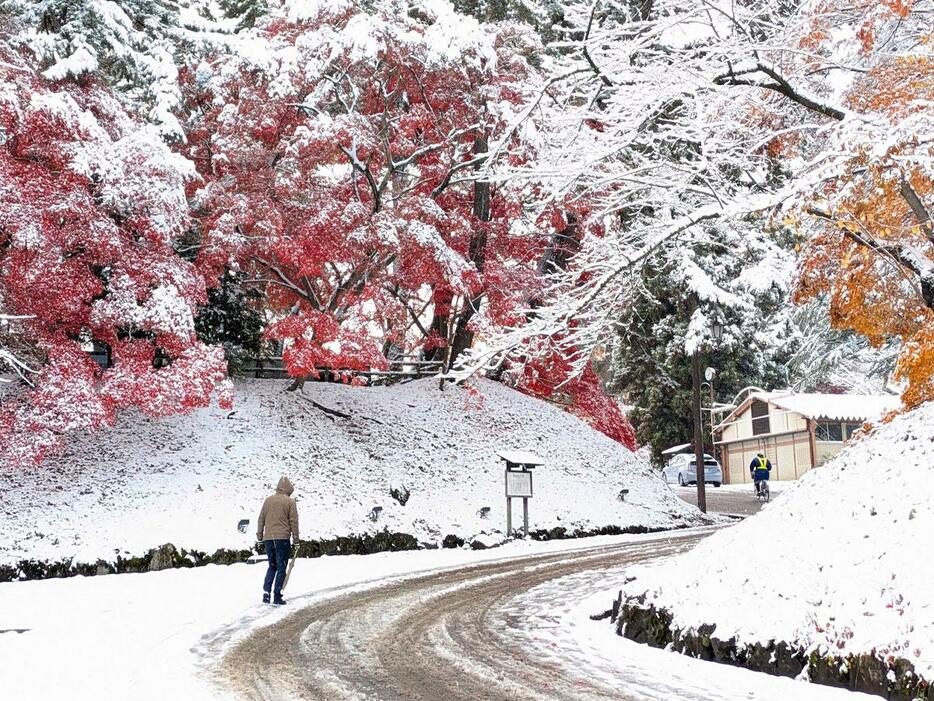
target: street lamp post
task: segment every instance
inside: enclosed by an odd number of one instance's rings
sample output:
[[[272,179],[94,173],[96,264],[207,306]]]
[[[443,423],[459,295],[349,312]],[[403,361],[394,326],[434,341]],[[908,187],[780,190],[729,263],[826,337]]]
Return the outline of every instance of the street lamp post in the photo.
[[[711,454],[716,460],[715,439],[714,428],[715,424],[714,417],[714,404],[715,400],[714,393],[714,379],[716,376],[716,372],[715,368],[708,366],[704,372],[705,381],[702,385],[702,389],[706,385],[709,395],[709,425],[712,451]]]
[[[700,511],[706,513],[707,509],[706,504],[705,477],[703,432],[702,425],[700,392],[701,380],[701,364],[700,347],[692,355],[691,361],[692,381],[692,399],[694,423],[693,438],[695,453],[695,472],[697,495],[697,505]]]
[[[695,472],[697,492],[697,505],[701,512],[707,512],[705,481],[706,473],[704,459],[704,444],[701,405],[701,350],[700,344],[693,354],[691,360],[692,382],[692,398],[694,422],[693,436],[695,451]],[[723,326],[715,322],[711,325],[711,337],[717,342],[722,338]],[[713,423],[713,392],[712,385],[713,373],[710,373],[709,381],[711,390],[711,434]]]

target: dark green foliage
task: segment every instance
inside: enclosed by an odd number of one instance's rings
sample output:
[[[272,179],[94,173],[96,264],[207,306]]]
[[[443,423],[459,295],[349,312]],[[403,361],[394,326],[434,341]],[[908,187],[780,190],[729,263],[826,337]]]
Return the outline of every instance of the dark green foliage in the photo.
[[[661,462],[661,451],[673,445],[693,442],[691,359],[684,354],[685,338],[694,305],[675,265],[641,271],[641,291],[619,321],[618,341],[613,354],[610,389],[622,395],[633,407],[628,416],[634,427],[640,444],[650,446],[654,461]],[[740,389],[753,385],[768,389],[787,385],[787,372],[783,363],[789,349],[783,342],[784,332],[780,322],[774,321],[787,301],[784,293],[775,288],[767,294],[746,297],[750,307],[742,310],[721,306],[718,313],[726,328],[723,342],[718,349],[703,354],[703,365],[713,367],[717,373],[714,382],[715,402],[730,401]],[[722,285],[739,275],[747,261],[740,255],[723,255],[712,247],[707,251],[698,246],[693,253],[694,260],[710,260],[711,278]],[[709,414],[705,414],[703,427],[705,443],[710,440]],[[709,406],[709,389],[704,386],[701,406]]]
[[[535,540],[545,541],[550,540],[556,540],[565,539],[567,536],[567,529],[563,527],[556,527],[549,530],[543,529],[530,533],[530,537]]]
[[[113,563],[99,560],[94,563],[75,563],[71,560],[21,560],[14,566],[0,565],[0,583],[21,580],[34,580],[78,576],[95,576],[107,574],[142,573],[150,571],[153,558],[158,549],[154,548],[139,557],[118,556]],[[373,534],[354,535],[318,540],[302,540],[294,550],[295,557],[306,558],[340,555],[356,555],[424,549],[436,549],[437,545],[420,544],[411,534],[384,531]],[[254,555],[264,555],[264,544],[259,542],[254,550],[234,550],[221,548],[210,554],[197,550],[176,549],[172,552],[170,568],[193,568],[211,564],[226,565],[245,562]],[[577,530],[570,534],[563,528],[535,531],[530,534],[532,539],[543,540],[664,531],[639,525],[623,528],[617,526],[606,526],[590,530]],[[443,539],[442,548],[461,548],[467,541],[450,533]],[[484,549],[484,545],[477,540],[471,543],[472,549]]]
[[[254,554],[249,550],[231,550],[222,548],[215,551],[212,555],[208,557],[208,561],[213,564],[224,565],[228,565],[246,561]]]
[[[262,294],[256,289],[243,284],[244,278],[242,274],[228,272],[221,277],[219,286],[208,291],[208,304],[200,308],[195,324],[199,339],[208,345],[222,345],[227,359],[229,374],[236,374],[250,359],[260,355],[263,344],[262,337],[264,322],[261,310]]]
[[[17,568],[12,566],[4,565],[0,565],[0,583],[10,582],[17,578]]]
[[[226,17],[233,19],[238,19],[238,28],[252,28],[258,19],[267,13],[268,7],[266,0],[220,0],[220,6]]]
[[[404,485],[399,488],[393,487],[390,488],[390,496],[397,501],[400,505],[405,506],[411,495],[411,491]]]
[[[442,540],[442,547],[450,549],[459,548],[463,546],[466,541],[462,538],[453,534],[449,534]]]
[[[642,534],[659,532],[667,530],[677,530],[688,526],[678,526],[673,529],[659,528],[651,528],[641,525],[622,527],[615,525],[610,525],[587,530],[579,529],[569,533],[566,528],[560,527],[549,529],[542,529],[530,532],[529,537],[534,540],[542,541],[590,537],[602,535]]]
[[[381,552],[393,552],[419,549],[418,540],[409,534],[382,531],[373,535],[367,534],[360,536],[355,535],[330,539],[301,541],[297,547],[295,556],[313,558],[325,555],[369,554]]]
[[[536,6],[517,0],[453,0],[452,4],[458,12],[472,16],[482,22],[497,22],[509,20],[522,22],[538,28],[545,19],[550,17],[554,11],[563,16],[563,11],[559,3],[550,2],[543,5],[546,9],[544,13]]]
[[[512,21],[529,26],[540,36],[542,43],[547,44],[566,38],[571,26],[566,22],[564,3],[554,0],[530,3],[522,0],[452,0],[452,4],[458,12],[471,16],[482,22],[493,22]],[[534,57],[529,57],[530,63],[538,65]]]
[[[118,555],[114,563],[114,570],[116,574],[131,573],[139,573],[149,571],[153,551],[149,551],[144,556],[124,558]]]
[[[682,630],[673,626],[673,614],[667,610],[645,605],[643,596],[626,600],[614,622],[618,633],[628,639],[654,647],[665,648],[700,659],[728,664],[780,676],[797,677],[806,666],[810,682],[838,687],[901,701],[913,699],[934,699],[929,683],[915,673],[912,663],[904,658],[883,659],[870,654],[837,656],[813,651],[808,654],[802,647],[785,641],[775,641],[739,645],[735,636],[723,641],[715,636],[716,625],[704,624],[695,629]]]

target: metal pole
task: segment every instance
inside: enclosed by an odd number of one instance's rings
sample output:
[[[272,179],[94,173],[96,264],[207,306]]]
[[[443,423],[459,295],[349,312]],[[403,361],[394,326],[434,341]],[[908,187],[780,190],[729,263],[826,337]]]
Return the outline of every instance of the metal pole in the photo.
[[[706,513],[705,473],[704,458],[704,447],[702,421],[700,393],[701,377],[701,360],[700,351],[696,350],[691,359],[692,384],[693,421],[694,427],[693,433],[694,439],[696,466],[697,504],[700,511]]]
[[[523,497],[523,517],[524,531],[525,537],[529,537],[529,517],[528,498]]]
[[[512,530],[512,523],[511,502],[511,498],[507,496],[506,501],[506,513],[507,523],[506,534],[507,538],[511,536]]]
[[[714,392],[713,379],[709,382],[710,396],[710,421],[711,443],[711,453],[715,459],[717,458],[716,451],[716,445],[714,431]]]

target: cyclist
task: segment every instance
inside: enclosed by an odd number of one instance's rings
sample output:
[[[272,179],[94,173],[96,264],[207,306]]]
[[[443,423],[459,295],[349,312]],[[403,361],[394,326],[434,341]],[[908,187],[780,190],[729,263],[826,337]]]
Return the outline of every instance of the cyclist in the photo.
[[[756,496],[759,496],[762,491],[762,486],[769,478],[772,467],[771,463],[762,452],[759,452],[749,465],[750,475],[754,482]]]

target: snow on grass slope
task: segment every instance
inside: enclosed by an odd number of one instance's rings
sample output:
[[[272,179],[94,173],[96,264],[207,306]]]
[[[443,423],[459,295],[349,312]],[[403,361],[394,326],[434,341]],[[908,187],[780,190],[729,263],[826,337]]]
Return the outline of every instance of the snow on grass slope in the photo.
[[[449,533],[468,536],[505,530],[504,476],[496,450],[530,449],[548,462],[536,471],[530,511],[532,529],[564,526],[570,531],[610,525],[662,528],[703,522],[695,509],[681,501],[628,450],[561,410],[495,383],[482,380],[476,393],[451,385],[441,392],[435,379],[388,387],[363,388],[310,382],[302,392],[285,392],[286,382],[247,380],[236,382],[234,411],[206,408],[191,415],[158,420],[140,416],[123,417],[113,429],[69,440],[64,453],[31,472],[0,466],[0,563],[26,558],[113,559],[116,553],[137,555],[164,542],[210,552],[219,547],[251,547],[259,506],[283,473],[296,483],[302,538],[331,537],[383,530],[405,531],[425,542],[436,542]],[[403,507],[389,495],[391,485],[410,489],[411,497]],[[236,530],[239,519],[251,519],[245,535]],[[367,518],[374,506],[383,507],[377,522]],[[625,504],[616,498],[621,488],[630,489]],[[488,521],[477,514],[484,505],[491,508]],[[328,414],[312,402],[350,417]],[[513,511],[521,522],[521,504]]]
[[[647,592],[647,602],[674,613],[673,627],[688,630],[709,622],[717,625],[715,636],[724,641],[735,635],[740,644],[767,643],[772,640],[797,643],[810,650],[837,655],[871,653],[909,660],[923,677],[934,680],[934,560],[929,556],[934,528],[934,499],[931,486],[934,473],[934,402],[883,425],[820,468],[811,471],[755,516],[700,543],[695,549],[654,568],[631,569],[626,575],[637,577],[623,588],[628,597]]]

